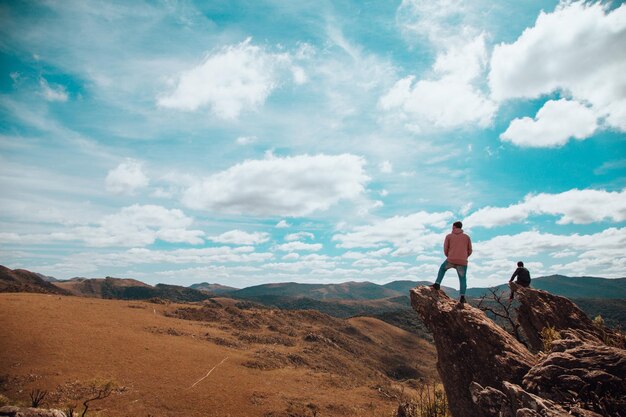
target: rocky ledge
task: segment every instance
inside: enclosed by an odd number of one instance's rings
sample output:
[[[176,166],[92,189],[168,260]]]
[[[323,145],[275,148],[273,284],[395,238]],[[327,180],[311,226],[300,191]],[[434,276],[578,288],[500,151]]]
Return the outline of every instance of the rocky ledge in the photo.
[[[626,353],[623,336],[591,321],[576,305],[566,298],[553,295],[543,291],[519,287],[514,284],[519,305],[517,309],[518,318],[526,344],[521,343],[487,317],[483,311],[451,299],[442,291],[429,287],[417,287],[410,292],[412,306],[432,333],[438,353],[437,367],[448,397],[450,410],[454,417],[508,417],[563,416],[598,417],[603,416],[626,417]],[[549,352],[540,352],[543,346],[542,331],[547,327],[555,329]]]

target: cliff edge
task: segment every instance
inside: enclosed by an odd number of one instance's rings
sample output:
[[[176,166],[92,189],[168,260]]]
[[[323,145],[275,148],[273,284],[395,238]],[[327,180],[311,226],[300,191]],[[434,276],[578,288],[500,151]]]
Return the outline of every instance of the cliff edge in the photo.
[[[521,343],[486,316],[482,310],[449,298],[444,292],[427,286],[414,288],[410,292],[412,306],[432,333],[438,354],[437,368],[444,385],[452,415],[456,417],[502,417],[573,416],[588,417],[609,416],[626,417],[626,353],[623,336],[593,322],[569,300],[543,291],[519,287],[512,283],[516,290],[516,296],[519,301],[518,318],[529,347]],[[542,332],[547,326],[555,331],[549,352],[538,351],[543,345]]]

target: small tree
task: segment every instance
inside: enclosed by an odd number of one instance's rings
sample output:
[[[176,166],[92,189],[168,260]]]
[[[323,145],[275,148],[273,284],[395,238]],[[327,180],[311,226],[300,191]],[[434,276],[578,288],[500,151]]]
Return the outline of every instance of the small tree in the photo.
[[[496,324],[499,319],[504,322],[503,328],[512,335],[520,342],[526,346],[526,342],[522,337],[520,331],[520,325],[514,317],[512,308],[513,300],[506,297],[504,291],[499,291],[495,288],[489,288],[489,293],[482,296],[477,306],[480,309],[485,312],[491,313],[495,318]],[[492,306],[487,305],[488,301]]]
[[[86,414],[89,407],[89,402],[100,400],[109,397],[112,393],[116,387],[114,382],[110,381],[100,384],[94,382],[91,386],[91,396],[87,399],[83,401],[84,409],[80,417],[85,417]]]

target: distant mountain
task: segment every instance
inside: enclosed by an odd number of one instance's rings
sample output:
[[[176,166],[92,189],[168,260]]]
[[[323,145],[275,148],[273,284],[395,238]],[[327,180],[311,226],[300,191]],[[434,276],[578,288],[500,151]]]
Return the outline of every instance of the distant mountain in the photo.
[[[551,275],[553,276],[542,277],[532,281],[531,285],[535,288],[547,291],[551,293],[571,298],[595,298],[622,299],[626,298],[626,278],[611,279],[592,277],[570,277],[559,275]]]
[[[12,270],[0,265],[0,292],[27,292],[52,294],[69,295],[69,292],[57,287],[51,283],[41,278],[40,275],[26,270],[20,269]]]
[[[265,284],[246,288],[232,292],[230,295],[237,298],[245,298],[265,296],[304,297],[319,300],[333,299],[354,300],[371,300],[404,295],[398,292],[370,282],[349,282],[338,284],[302,284],[290,282],[284,283]]]
[[[210,295],[201,291],[181,286],[162,284],[158,284],[154,287],[137,280],[119,278],[107,277],[105,278],[74,278],[70,280],[56,282],[53,284],[77,296],[111,299],[140,300],[144,299],[159,298],[174,301],[184,301],[191,302],[204,300],[210,298]]]
[[[54,277],[50,276],[47,276],[43,274],[38,273],[34,273],[45,281],[50,282],[55,282],[60,281]]]
[[[593,298],[616,299],[626,299],[626,278],[611,279],[592,277],[571,277],[559,275],[533,278],[531,285],[534,288],[544,290],[556,295],[572,298]],[[394,281],[384,285],[385,288],[396,289],[406,294],[412,288],[423,285],[430,285],[433,281]],[[466,296],[478,298],[489,292],[489,287],[474,287],[467,289]],[[454,298],[459,296],[459,291],[451,288],[441,287],[449,296]],[[502,284],[492,287],[501,290],[508,291],[508,280],[505,280]],[[457,280],[457,276],[449,276],[448,280]]]
[[[204,282],[202,283],[193,284],[188,287],[197,290],[205,291],[210,292],[214,294],[223,294],[233,292],[239,290],[236,288],[215,283],[215,284]]]

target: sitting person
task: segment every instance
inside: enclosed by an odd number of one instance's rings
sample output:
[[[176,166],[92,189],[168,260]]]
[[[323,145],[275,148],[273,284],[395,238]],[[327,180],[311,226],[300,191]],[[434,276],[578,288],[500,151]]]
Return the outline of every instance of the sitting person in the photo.
[[[531,280],[530,273],[528,269],[524,267],[524,263],[520,260],[517,264],[517,268],[514,272],[509,281],[509,282],[513,282],[515,278],[517,278],[516,283],[521,286],[526,287],[530,287]],[[511,301],[514,297],[514,290],[512,287],[510,297]]]

